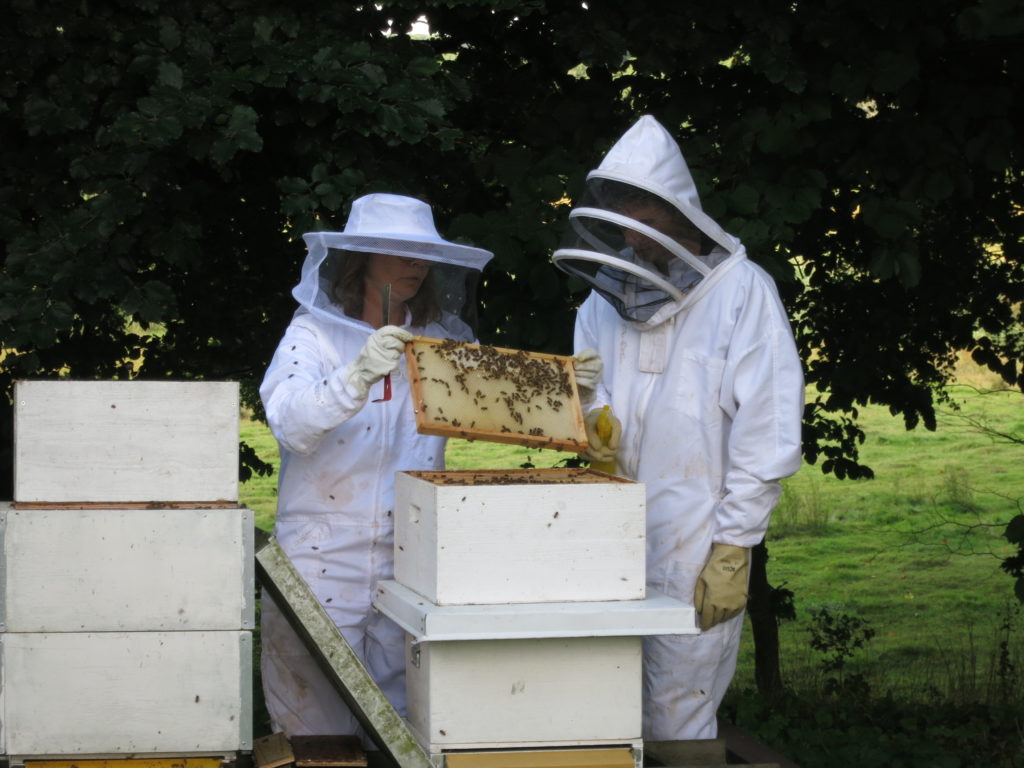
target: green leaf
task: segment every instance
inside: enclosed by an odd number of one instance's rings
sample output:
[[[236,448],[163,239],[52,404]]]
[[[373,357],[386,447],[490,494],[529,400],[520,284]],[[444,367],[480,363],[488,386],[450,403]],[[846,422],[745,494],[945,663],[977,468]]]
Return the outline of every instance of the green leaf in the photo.
[[[438,99],[426,99],[414,102],[416,106],[429,116],[439,119],[443,118],[445,114],[445,109],[443,103]]]
[[[756,188],[749,184],[741,183],[732,190],[729,195],[729,201],[732,209],[736,212],[742,215],[753,215],[757,212],[760,199],[760,195]]]
[[[955,190],[955,186],[953,178],[948,172],[940,171],[932,171],[927,175],[925,185],[925,193],[931,200],[938,201],[945,200],[952,196]]]
[[[161,115],[166,105],[166,101],[154,96],[146,96],[139,99],[136,105],[138,109],[139,113],[147,117],[156,117]]]
[[[897,251],[898,276],[902,285],[907,288],[914,288],[920,283],[921,275],[921,265],[917,254],[911,252],[905,249]]]
[[[275,28],[273,21],[264,16],[259,16],[253,22],[253,31],[257,39],[262,42],[267,43],[271,41],[273,32]]]
[[[439,68],[439,62],[434,57],[418,57],[410,60],[406,68],[407,73],[412,77],[423,78],[432,76],[438,72]]]
[[[160,44],[164,47],[165,50],[171,51],[179,47],[181,43],[181,35],[179,26],[175,20],[167,17],[162,17],[159,22],[159,31],[158,35]]]
[[[173,62],[167,61],[162,61],[158,68],[158,83],[168,86],[177,90],[181,90],[183,83],[183,76],[181,68]]]
[[[871,84],[878,90],[884,93],[896,92],[910,81],[918,77],[919,71],[918,59],[909,52],[901,52],[883,51],[878,53],[872,63],[874,71]]]
[[[875,198],[864,203],[862,207],[862,213],[865,225],[884,237],[890,239],[895,239],[907,233],[910,223],[909,219],[905,212],[892,205],[884,203]]]
[[[382,68],[376,65],[367,62],[359,66],[358,70],[361,74],[367,91],[377,90],[383,87],[388,81],[386,74]]]
[[[872,255],[869,264],[869,268],[872,274],[883,280],[888,280],[894,276],[896,269],[896,264],[895,260],[889,251],[883,248],[877,248]]]

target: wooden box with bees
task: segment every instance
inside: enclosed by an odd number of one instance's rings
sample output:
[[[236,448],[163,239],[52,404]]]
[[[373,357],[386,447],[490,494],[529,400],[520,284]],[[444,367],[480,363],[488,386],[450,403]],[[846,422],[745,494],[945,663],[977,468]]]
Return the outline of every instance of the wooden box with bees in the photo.
[[[395,579],[438,605],[638,600],[645,597],[645,501],[643,484],[586,469],[545,469],[540,470],[418,471],[397,473],[395,491]]]

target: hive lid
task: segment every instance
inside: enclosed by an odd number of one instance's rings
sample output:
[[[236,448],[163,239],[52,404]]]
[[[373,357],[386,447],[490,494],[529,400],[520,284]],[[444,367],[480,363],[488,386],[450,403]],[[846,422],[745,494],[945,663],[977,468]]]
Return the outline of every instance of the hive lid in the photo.
[[[420,337],[407,344],[406,354],[418,431],[423,434],[505,443],[580,453],[586,449],[587,442],[580,402],[570,357]]]
[[[438,606],[417,593],[393,580],[377,582],[374,606],[411,634],[416,642],[470,640],[666,635],[671,634],[697,634],[694,607],[649,588],[646,599],[638,600],[483,605],[454,605]]]

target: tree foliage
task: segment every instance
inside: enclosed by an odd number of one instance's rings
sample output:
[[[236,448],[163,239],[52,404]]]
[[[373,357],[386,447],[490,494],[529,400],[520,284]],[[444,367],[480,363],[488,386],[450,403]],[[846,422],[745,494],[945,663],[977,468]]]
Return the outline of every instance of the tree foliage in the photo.
[[[510,346],[567,353],[580,289],[551,266],[549,257],[563,231],[569,201],[608,147],[642,113],[652,113],[675,133],[699,184],[705,209],[778,279],[815,395],[805,414],[805,458],[842,477],[870,475],[857,458],[857,407],[870,401],[887,405],[910,426],[935,427],[933,403],[959,349],[1017,385],[1022,384],[1021,147],[1016,130],[1024,12],[1013,0],[941,0],[919,5],[879,0],[693,2],[588,0],[385,0],[369,4],[251,2],[247,0],[105,2],[12,0],[0,38],[0,237],[4,270],[0,276],[0,388],[23,376],[239,378],[250,398],[293,306],[287,291],[297,278],[303,230],[340,225],[352,198],[375,189],[417,194],[432,202],[441,232],[495,251],[481,288],[481,339]],[[419,40],[403,34],[423,14],[433,35]]]

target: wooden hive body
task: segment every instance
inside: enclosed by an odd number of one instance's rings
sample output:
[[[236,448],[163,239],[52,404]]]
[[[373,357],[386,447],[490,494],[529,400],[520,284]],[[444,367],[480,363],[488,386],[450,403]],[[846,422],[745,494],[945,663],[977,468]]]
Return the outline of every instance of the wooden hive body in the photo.
[[[238,384],[227,382],[114,382],[48,381],[17,383],[15,405],[15,501],[0,505],[0,745],[14,764],[28,758],[229,755],[252,747],[252,632],[254,624],[253,514],[237,505]]]
[[[496,748],[515,746],[552,747],[586,744],[631,743],[641,739],[641,636],[426,642],[410,648],[410,662],[407,666],[409,722],[419,737],[434,752],[453,749]]]
[[[695,631],[693,608],[661,595],[648,595],[645,583],[645,487],[641,484],[586,469],[406,472],[396,477],[395,536],[395,581],[379,584],[376,606],[408,630],[407,687],[410,725],[425,748],[436,756],[453,750],[548,749],[626,745],[639,762],[641,753],[642,637],[647,634],[683,634]]]
[[[15,502],[75,503],[80,502],[235,502],[238,498],[238,383],[232,382],[132,381],[20,381],[15,384]]]
[[[438,605],[557,602],[580,600],[637,600],[645,596],[645,506],[643,485],[591,471],[559,469],[461,472],[403,472],[396,475],[395,532],[395,579]]]

